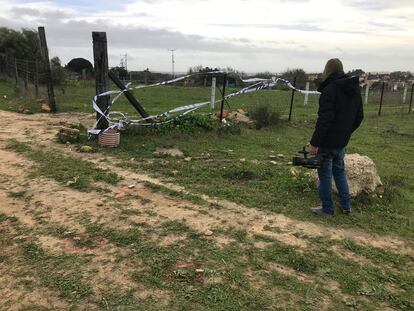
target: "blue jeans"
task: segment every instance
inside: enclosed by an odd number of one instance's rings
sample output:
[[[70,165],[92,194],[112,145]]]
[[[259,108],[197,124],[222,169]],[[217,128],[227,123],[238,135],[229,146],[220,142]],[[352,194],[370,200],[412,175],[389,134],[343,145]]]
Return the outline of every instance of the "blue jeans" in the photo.
[[[339,202],[342,208],[346,210],[350,208],[350,197],[348,184],[345,172],[344,160],[345,152],[345,148],[324,148],[322,147],[318,149],[318,154],[324,157],[321,166],[318,170],[319,184],[319,194],[322,205],[322,208],[325,213],[334,214],[335,208],[332,198],[332,175],[334,178],[339,195]]]

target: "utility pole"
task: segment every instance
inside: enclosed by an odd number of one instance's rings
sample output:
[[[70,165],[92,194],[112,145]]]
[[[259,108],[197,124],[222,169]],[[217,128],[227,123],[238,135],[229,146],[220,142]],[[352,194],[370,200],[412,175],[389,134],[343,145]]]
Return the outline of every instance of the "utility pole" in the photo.
[[[175,62],[174,55],[174,51],[176,51],[176,49],[170,49],[167,51],[171,51],[172,59],[172,77],[174,80],[175,76],[174,66]]]
[[[125,70],[128,71],[128,67],[127,66],[128,62],[127,53],[125,53],[124,58],[125,56],[124,60],[125,58]]]
[[[43,62],[43,68],[45,68],[46,76],[46,80],[48,91],[49,105],[51,109],[51,112],[56,112],[57,110],[53,87],[52,76],[49,57],[47,44],[46,39],[45,31],[44,27],[38,27],[38,31],[40,40],[40,46],[42,54]]]

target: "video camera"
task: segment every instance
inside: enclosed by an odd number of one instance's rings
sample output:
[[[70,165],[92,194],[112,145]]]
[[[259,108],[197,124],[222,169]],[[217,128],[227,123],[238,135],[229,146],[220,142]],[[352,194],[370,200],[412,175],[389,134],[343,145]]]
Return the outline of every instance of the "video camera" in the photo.
[[[296,166],[300,166],[311,169],[317,169],[321,167],[321,164],[323,160],[323,157],[319,155],[312,157],[308,157],[309,151],[306,150],[306,146],[304,146],[303,149],[298,152],[299,153],[303,154],[303,157],[293,157],[292,161],[292,165]]]

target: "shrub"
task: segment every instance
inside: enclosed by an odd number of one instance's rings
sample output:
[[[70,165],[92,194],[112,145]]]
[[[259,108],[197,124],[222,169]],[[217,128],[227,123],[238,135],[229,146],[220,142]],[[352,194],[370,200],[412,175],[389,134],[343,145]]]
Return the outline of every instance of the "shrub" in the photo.
[[[263,127],[274,126],[278,125],[280,123],[281,117],[279,113],[275,111],[272,111],[270,104],[266,103],[262,103],[257,105],[251,110],[249,114],[251,119],[253,119],[256,123],[256,128],[259,129]]]

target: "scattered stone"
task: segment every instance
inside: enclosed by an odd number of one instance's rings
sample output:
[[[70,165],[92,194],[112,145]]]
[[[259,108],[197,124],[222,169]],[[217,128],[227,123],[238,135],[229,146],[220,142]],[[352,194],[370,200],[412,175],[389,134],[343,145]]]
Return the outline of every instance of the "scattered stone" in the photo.
[[[172,170],[171,173],[173,176],[177,176],[179,173],[179,171],[177,170]]]
[[[89,153],[93,152],[93,148],[92,147],[87,145],[84,145],[80,147],[79,150],[80,152],[85,153]]]
[[[135,188],[135,184],[132,184],[128,186],[128,189],[132,189]]]
[[[176,157],[182,157],[184,156],[183,152],[176,147],[172,148],[165,148],[157,147],[155,152],[153,153],[156,155],[166,155]]]
[[[44,112],[51,112],[51,109],[48,103],[44,103],[42,104],[41,105],[41,110]]]
[[[277,156],[273,155],[269,155],[269,159],[277,159]]]
[[[286,157],[282,154],[277,154],[277,157],[282,158]]]
[[[350,154],[345,156],[344,162],[345,160],[346,173],[351,197],[356,197],[362,193],[371,194],[375,194],[379,195],[383,194],[384,188],[380,178],[377,172],[376,166],[372,159],[368,157],[357,154]],[[317,172],[313,171],[311,175],[312,182],[316,187],[318,182]],[[334,182],[333,183],[333,190],[337,192]]]
[[[250,160],[250,163],[258,165],[259,163],[260,165],[260,161],[258,160]]]
[[[240,161],[241,162],[246,162],[246,159],[245,158],[241,158]]]
[[[79,141],[80,137],[80,131],[77,129],[63,127],[59,130],[58,134],[58,138],[61,143],[67,143],[67,142],[71,143],[75,143]]]
[[[228,110],[224,109],[223,111],[223,115],[222,115],[224,119],[228,117],[230,112]],[[220,117],[220,111],[218,112],[213,116],[215,119],[219,119]]]
[[[191,157],[187,157],[183,159],[186,161],[189,162],[193,159]]]
[[[243,113],[241,113],[237,111],[230,113],[227,118],[228,119],[234,123],[239,124],[243,124],[248,126],[251,128],[256,128],[256,123]]]
[[[213,234],[214,233],[210,230],[206,230],[204,233],[205,236],[212,236]]]
[[[277,165],[280,164],[276,161],[270,161],[271,164]]]
[[[17,109],[18,113],[27,114],[31,114],[31,112],[26,106],[22,105],[23,106],[19,106],[18,111]]]
[[[290,169],[290,173],[294,176],[296,177],[299,176],[300,172],[300,169],[296,167],[291,167]]]

